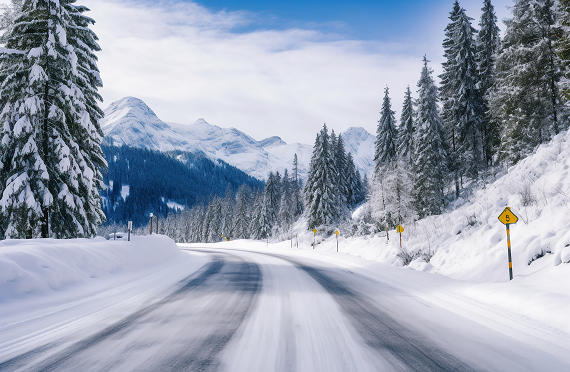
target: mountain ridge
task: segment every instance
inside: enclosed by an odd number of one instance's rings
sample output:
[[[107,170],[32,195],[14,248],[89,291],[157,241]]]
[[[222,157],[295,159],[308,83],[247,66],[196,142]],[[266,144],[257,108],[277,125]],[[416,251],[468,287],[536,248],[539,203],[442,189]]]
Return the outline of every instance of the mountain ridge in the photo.
[[[210,124],[201,117],[192,124],[181,124],[162,121],[144,101],[135,97],[125,97],[110,104],[105,110],[105,117],[99,122],[105,135],[103,144],[117,146],[126,145],[164,152],[176,150],[201,153],[213,160],[220,159],[254,177],[262,180],[267,178],[269,172],[282,172],[286,168],[291,169],[295,152],[298,156],[299,174],[302,179],[306,178],[312,152],[312,145],[297,143],[288,144],[276,135],[259,141],[234,127],[224,128]],[[372,167],[373,147],[374,137],[363,128],[352,127],[341,134],[345,140],[345,149],[353,154],[355,164],[363,175],[371,173]]]

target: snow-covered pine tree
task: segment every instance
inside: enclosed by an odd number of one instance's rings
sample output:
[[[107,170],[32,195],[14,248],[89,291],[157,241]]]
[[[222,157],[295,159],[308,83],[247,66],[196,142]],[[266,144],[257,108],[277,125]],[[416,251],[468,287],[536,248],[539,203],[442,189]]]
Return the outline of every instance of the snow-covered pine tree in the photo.
[[[364,201],[365,197],[361,178],[358,170],[357,170],[351,153],[349,152],[347,156],[346,177],[348,195],[347,198],[347,205],[350,210],[354,208]]]
[[[413,150],[413,135],[414,129],[413,125],[414,116],[413,101],[410,87],[408,86],[405,93],[400,120],[400,125],[398,129],[397,142],[397,154],[398,158],[407,160],[408,163],[411,164],[411,154]]]
[[[391,108],[391,100],[389,96],[389,89],[387,86],[384,91],[385,94],[383,100],[380,119],[378,122],[375,144],[375,154],[374,158],[375,166],[375,177],[380,178],[384,166],[389,164],[396,159],[396,139],[397,135],[395,113]]]
[[[225,193],[223,201],[222,199],[221,227],[220,229],[225,237],[234,237],[234,217],[235,197],[231,184],[228,184]]]
[[[248,211],[248,195],[252,192],[247,185],[243,184],[238,191],[236,198],[236,207],[234,223],[233,234],[236,239],[248,239],[250,236],[249,229],[250,219]]]
[[[268,217],[270,213],[269,209],[270,204],[269,199],[266,193],[263,192],[258,194],[253,208],[251,226],[250,225],[251,236],[255,239],[266,239],[270,236],[271,232],[271,226]]]
[[[305,213],[307,217],[308,227],[310,229],[316,228],[322,226],[330,226],[338,220],[336,200],[335,173],[334,157],[330,145],[330,139],[327,128],[325,124],[316,138],[311,159],[308,178],[304,188],[305,200]]]
[[[456,197],[458,197],[460,186],[458,180],[466,177],[476,180],[484,165],[483,156],[483,132],[482,127],[484,115],[483,101],[478,87],[477,62],[475,36],[477,31],[471,25],[472,18],[467,16],[464,10],[456,0],[450,16],[451,23],[446,27],[446,38],[443,43],[446,60],[442,65],[444,72],[440,76],[442,84],[440,89],[443,108],[444,127],[451,143],[450,155],[455,173],[456,183]]]
[[[291,189],[292,199],[293,199],[294,211],[293,218],[296,219],[303,214],[304,208],[303,199],[301,193],[301,183],[299,178],[298,169],[298,158],[296,152],[293,161],[293,169]]]
[[[432,75],[433,71],[428,66],[428,59],[424,56],[421,76],[417,84],[418,88],[417,111],[414,137],[413,170],[413,204],[419,218],[441,213],[444,206],[444,175],[446,171],[447,156],[445,149],[437,103],[437,90]]]
[[[344,141],[341,134],[339,134],[336,141],[336,145],[333,147],[335,162],[335,167],[337,174],[337,197],[339,201],[338,204],[338,213],[340,218],[344,218],[348,216],[349,211],[348,202],[349,194],[348,171],[348,160],[344,145]]]
[[[274,227],[277,222],[277,218],[279,214],[280,200],[280,187],[281,177],[278,172],[275,175],[272,171],[270,173],[265,186],[264,193],[266,199],[267,207],[267,218],[270,230]]]
[[[512,165],[532,152],[537,145],[548,140],[567,126],[560,119],[564,109],[561,103],[561,95],[558,88],[563,73],[561,61],[554,49],[554,44],[562,33],[558,26],[555,6],[553,0],[516,0],[512,8],[513,18],[505,20],[506,30],[496,61],[495,83],[488,95],[491,115],[501,126],[501,140],[500,157]]]
[[[84,40],[73,31],[85,25],[77,25],[72,14],[79,8],[72,6],[73,2],[60,2],[53,0],[24,1],[21,11],[11,27],[6,29],[3,39],[11,53],[3,53],[0,57],[0,80],[2,93],[0,100],[2,111],[0,115],[2,144],[0,151],[3,165],[1,180],[3,222],[7,222],[5,236],[14,238],[48,236],[67,238],[80,236],[89,237],[94,235],[96,226],[104,218],[97,191],[101,185],[98,167],[105,166],[100,147],[101,133],[97,133],[96,120],[94,125],[86,106],[85,88],[78,83],[81,64],[72,40]]]
[[[497,24],[497,18],[491,0],[484,0],[481,18],[479,24],[480,29],[478,33],[476,46],[477,52],[477,60],[478,86],[482,98],[483,110],[486,114],[489,110],[489,105],[487,97],[488,90],[493,86],[494,82],[495,58],[500,46],[500,30]],[[492,165],[493,159],[500,143],[500,129],[497,122],[493,121],[489,115],[485,114],[483,117],[482,129],[483,127],[483,149],[486,165]]]
[[[281,184],[281,195],[279,215],[278,219],[279,221],[279,228],[282,232],[287,233],[290,229],[293,223],[295,207],[292,193],[293,183],[292,179],[289,176],[288,171],[289,170],[285,169]]]
[[[387,201],[389,189],[393,186],[388,181],[394,170],[396,158],[396,149],[397,131],[396,126],[395,113],[391,108],[391,101],[389,97],[389,90],[386,86],[381,113],[381,117],[378,123],[375,145],[375,155],[374,159],[375,165],[375,171],[371,196],[371,202],[373,206],[375,216],[380,220],[384,220],[386,215]]]

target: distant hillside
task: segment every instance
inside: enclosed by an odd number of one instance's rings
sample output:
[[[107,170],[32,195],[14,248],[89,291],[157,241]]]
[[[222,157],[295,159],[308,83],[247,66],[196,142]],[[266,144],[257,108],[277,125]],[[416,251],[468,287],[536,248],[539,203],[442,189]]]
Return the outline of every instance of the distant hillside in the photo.
[[[313,144],[287,143],[275,136],[258,141],[246,134],[234,128],[222,128],[208,123],[202,118],[191,124],[164,123],[140,98],[126,97],[111,104],[105,111],[105,116],[100,123],[105,135],[104,143],[108,145],[125,145],[161,151],[174,151],[200,152],[213,160],[220,159],[259,179],[266,179],[270,171],[283,173],[284,168],[291,170],[294,154],[298,156],[300,178],[306,178],[309,166]],[[342,133],[347,151],[352,152],[356,165],[362,174],[371,174],[374,148],[374,137],[362,128],[353,127]]]
[[[150,150],[125,146],[101,146],[110,167],[104,177],[104,181],[107,188],[100,193],[103,198],[103,209],[107,216],[108,223],[124,223],[131,219],[136,227],[147,223],[149,213],[159,214],[164,217],[175,210],[190,207],[198,202],[207,201],[210,195],[223,196],[228,185],[235,191],[244,183],[255,189],[264,187],[264,183],[246,174],[242,171],[220,160],[215,162],[203,155],[179,151],[166,154]]]

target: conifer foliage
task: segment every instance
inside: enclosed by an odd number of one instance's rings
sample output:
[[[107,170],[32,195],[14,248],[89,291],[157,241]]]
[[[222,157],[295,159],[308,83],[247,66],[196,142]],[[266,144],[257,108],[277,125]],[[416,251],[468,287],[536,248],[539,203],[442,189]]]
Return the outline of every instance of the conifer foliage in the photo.
[[[553,0],[516,0],[512,10],[514,17],[506,21],[506,31],[496,62],[495,82],[489,93],[490,110],[493,118],[501,127],[501,141],[500,156],[511,164],[515,163],[533,151],[535,147],[568,126],[561,121],[564,112],[558,85],[563,75],[561,60],[555,52],[554,46],[562,32],[559,28],[557,12]]]
[[[444,187],[444,176],[446,172],[447,156],[445,149],[442,127],[437,105],[437,90],[432,75],[433,71],[428,66],[428,61],[425,56],[420,79],[417,84],[418,90],[417,111],[414,140],[415,145],[413,166],[414,182],[413,198],[415,210],[420,218],[430,215],[441,213],[445,204],[443,191]]]
[[[100,99],[96,89],[101,85],[94,53],[99,50],[96,36],[88,27],[94,22],[83,14],[88,8],[74,5],[74,1],[37,0],[24,2],[9,26],[4,25],[6,31],[2,37],[8,51],[0,55],[0,107],[1,139],[0,154],[2,162],[0,173],[2,198],[0,203],[3,219],[2,233],[5,237],[16,238],[50,237],[65,238],[94,236],[96,227],[104,218],[98,192],[102,185],[101,168],[106,166],[100,146],[102,135],[98,122],[103,112],[97,107]]]
[[[483,120],[484,112],[482,99],[478,86],[477,61],[475,37],[477,32],[471,25],[472,18],[467,16],[464,9],[455,1],[450,17],[450,22],[445,31],[446,38],[443,43],[446,61],[442,64],[444,72],[441,76],[441,99],[443,106],[443,118],[448,140],[450,144],[450,158],[456,181],[456,196],[459,197],[459,178],[466,177],[473,179],[477,179],[483,167]]]

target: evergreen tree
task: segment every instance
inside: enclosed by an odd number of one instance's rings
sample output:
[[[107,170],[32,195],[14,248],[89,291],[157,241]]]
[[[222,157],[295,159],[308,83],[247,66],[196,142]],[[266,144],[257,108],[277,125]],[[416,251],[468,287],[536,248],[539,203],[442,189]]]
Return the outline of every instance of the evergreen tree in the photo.
[[[413,136],[414,130],[413,123],[414,117],[413,102],[410,87],[408,86],[405,93],[404,100],[397,139],[397,154],[399,158],[406,159],[411,163],[411,154],[413,150]]]
[[[344,218],[348,215],[348,205],[349,191],[348,176],[349,178],[348,162],[343,139],[341,134],[337,138],[334,148],[333,146],[336,175],[336,184],[337,188],[336,192],[337,196],[337,213],[339,217]]]
[[[444,124],[451,143],[450,153],[456,181],[456,196],[459,197],[459,179],[465,176],[476,180],[483,165],[483,134],[482,127],[484,112],[481,95],[477,88],[478,82],[476,53],[474,36],[476,31],[471,24],[472,18],[467,16],[464,10],[456,0],[450,16],[451,23],[446,27],[446,38],[443,43],[446,60],[442,65],[444,72],[440,77],[442,82],[441,89],[441,98],[443,105]]]
[[[371,201],[378,217],[384,216],[382,211],[386,210],[387,196],[387,192],[391,186],[387,181],[388,173],[392,173],[396,157],[396,145],[397,133],[395,123],[395,114],[392,110],[388,87],[386,87],[381,113],[381,117],[378,123],[375,145],[375,176],[373,180],[374,186],[371,195]]]
[[[89,94],[95,92],[97,87],[81,80],[81,69],[85,62],[77,45],[91,53],[99,48],[87,40],[87,34],[93,39],[94,35],[88,28],[87,18],[80,14],[88,8],[77,7],[70,1],[39,0],[24,2],[11,27],[7,27],[2,38],[10,52],[0,55],[0,105],[3,109],[0,118],[3,124],[0,135],[3,139],[0,154],[3,166],[0,172],[2,199],[0,204],[3,216],[5,236],[14,238],[54,236],[60,238],[89,237],[94,235],[96,227],[104,218],[98,193],[101,183],[99,168],[106,166],[100,147],[102,135],[97,123],[99,116],[90,117],[97,105],[96,99],[90,113],[87,106]],[[96,68],[96,61],[90,64]]]
[[[244,184],[240,188],[236,196],[236,208],[234,224],[233,233],[236,239],[248,239],[250,235],[249,230],[249,222],[250,224],[248,209],[248,194],[251,192],[248,186]]]
[[[566,100],[570,100],[570,68],[569,70],[570,62],[570,0],[558,0],[559,5],[561,37],[557,41],[555,47],[556,47],[556,51],[564,67],[564,75],[561,79],[560,85],[562,94]]]
[[[432,75],[433,71],[428,66],[428,60],[424,55],[421,77],[417,84],[418,88],[417,112],[414,137],[413,172],[414,176],[413,189],[413,203],[419,217],[422,218],[428,215],[440,214],[444,206],[444,195],[443,190],[446,167],[446,155],[437,103],[437,90]]]
[[[500,30],[497,24],[497,18],[491,0],[484,0],[484,4],[481,17],[479,24],[480,28],[477,38],[477,60],[478,86],[482,98],[483,110],[486,114],[489,110],[489,103],[487,97],[487,93],[494,83],[495,58],[500,46]],[[484,115],[482,124],[484,147],[483,145],[484,158],[487,165],[491,165],[494,156],[500,143],[500,132],[498,124],[489,117],[489,115]]]
[[[365,194],[359,172],[356,168],[353,159],[352,154],[348,152],[347,160],[346,173],[347,193],[347,203],[349,210],[354,208],[364,201],[365,197]]]
[[[298,173],[298,160],[296,152],[293,161],[293,172],[292,177],[291,192],[293,201],[294,209],[294,213],[293,215],[295,219],[303,214],[304,210],[303,200],[301,193],[301,184],[300,179]]]
[[[309,229],[331,225],[338,220],[336,200],[337,200],[335,182],[335,167],[333,154],[330,148],[330,139],[327,128],[325,124],[316,138],[313,150],[307,182],[304,187],[305,201],[305,212],[307,216],[308,225]]]
[[[381,115],[377,129],[375,144],[375,155],[374,159],[375,163],[375,176],[380,178],[383,166],[390,163],[396,159],[396,138],[397,134],[396,127],[395,113],[391,108],[391,101],[389,97],[389,89],[386,87],[381,111]]]
[[[284,232],[289,231],[292,225],[294,219],[294,215],[295,207],[292,192],[293,186],[293,182],[290,178],[288,174],[288,170],[286,168],[282,179],[280,207],[279,212],[279,221],[280,229]]]
[[[269,199],[267,193],[260,193],[256,199],[253,210],[251,228],[250,228],[252,237],[256,239],[266,239],[270,236],[271,232],[271,227],[270,222],[268,217],[270,214],[270,204]]]
[[[552,137],[565,127],[560,120],[560,116],[563,112],[558,84],[563,74],[562,66],[559,56],[555,53],[554,44],[562,33],[557,24],[557,14],[552,0],[516,0],[512,8],[513,18],[505,21],[507,27],[500,51],[497,56],[496,63],[495,84],[489,92],[489,101],[492,118],[501,124],[501,158],[513,164],[532,152],[536,146]]]
[[[275,175],[271,172],[266,183],[264,191],[265,199],[267,206],[266,206],[268,215],[266,215],[270,230],[275,226],[279,214],[280,200],[280,184],[281,178],[278,172]]]

